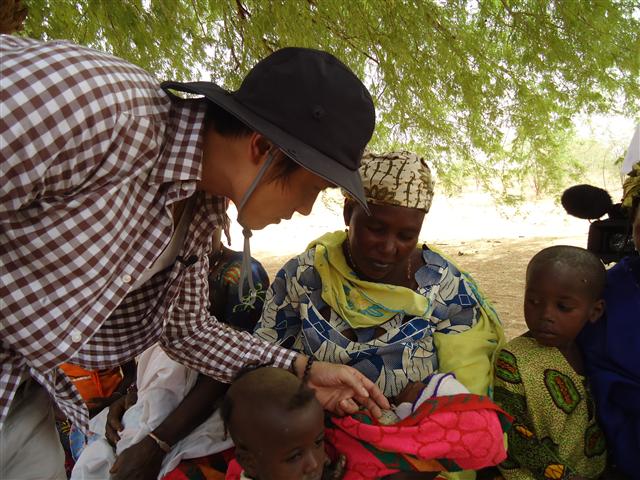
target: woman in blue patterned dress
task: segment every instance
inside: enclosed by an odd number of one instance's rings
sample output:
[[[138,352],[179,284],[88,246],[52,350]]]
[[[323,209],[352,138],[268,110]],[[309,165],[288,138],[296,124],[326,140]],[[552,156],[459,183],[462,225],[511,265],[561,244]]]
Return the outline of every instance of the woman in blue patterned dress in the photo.
[[[344,208],[344,218],[348,230],[326,234],[312,242],[304,253],[288,261],[278,273],[267,294],[264,311],[255,331],[258,337],[304,353],[320,360],[351,365],[375,382],[388,398],[393,400],[437,372],[452,372],[473,394],[491,394],[494,354],[504,340],[502,328],[494,310],[481,294],[474,280],[440,252],[418,241],[424,217],[429,210],[433,194],[433,183],[427,163],[415,154],[400,152],[383,155],[366,155],[360,168],[371,215],[347,195]]]

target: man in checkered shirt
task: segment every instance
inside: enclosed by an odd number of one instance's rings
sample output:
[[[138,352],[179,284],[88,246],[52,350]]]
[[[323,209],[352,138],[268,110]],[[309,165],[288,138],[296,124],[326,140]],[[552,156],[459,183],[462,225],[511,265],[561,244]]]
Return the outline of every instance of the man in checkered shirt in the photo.
[[[298,213],[308,215],[320,190],[337,184],[364,200],[358,169],[362,151],[373,132],[375,114],[368,91],[348,68],[326,52],[297,48],[280,49],[257,64],[234,93],[207,82],[158,84],[157,80],[141,69],[111,55],[64,42],[45,43],[4,35],[0,37],[0,213],[1,277],[0,478],[63,478],[62,452],[54,430],[52,399],[75,424],[86,430],[88,414],[78,392],[58,366],[68,361],[92,370],[122,365],[158,341],[171,358],[218,381],[229,382],[244,366],[269,363],[302,374],[308,358],[227,328],[208,314],[208,274],[213,232],[226,221],[226,199],[235,202],[248,239],[250,232]],[[326,408],[339,412],[355,411],[358,402],[374,410],[388,404],[378,389],[353,368],[317,362],[310,371],[310,383]],[[181,98],[168,90],[197,94],[199,98]],[[154,442],[167,443],[152,432]]]

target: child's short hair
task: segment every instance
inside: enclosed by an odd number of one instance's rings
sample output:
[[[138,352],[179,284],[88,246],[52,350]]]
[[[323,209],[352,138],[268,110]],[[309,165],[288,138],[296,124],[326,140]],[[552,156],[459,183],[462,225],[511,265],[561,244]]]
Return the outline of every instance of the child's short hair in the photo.
[[[603,264],[597,256],[586,249],[574,246],[560,245],[546,248],[537,253],[530,261],[527,268],[526,275],[528,280],[530,274],[533,269],[544,265],[557,264],[569,267],[576,270],[581,276],[581,281],[585,291],[589,293],[596,299],[602,298],[606,281],[606,270]]]
[[[237,403],[234,399],[240,397],[251,398],[255,399],[254,407],[262,407],[270,402],[284,411],[292,411],[306,407],[309,403],[315,400],[315,392],[311,389],[305,383],[292,373],[286,370],[268,366],[246,368],[238,374],[225,395],[221,409],[221,415],[225,428],[225,432],[232,433],[233,427],[231,423],[232,416]]]

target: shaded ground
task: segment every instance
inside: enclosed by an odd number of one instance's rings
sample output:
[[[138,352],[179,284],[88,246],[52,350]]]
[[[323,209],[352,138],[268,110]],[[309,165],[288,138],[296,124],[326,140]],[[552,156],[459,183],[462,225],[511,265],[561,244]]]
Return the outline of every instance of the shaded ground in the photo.
[[[526,266],[531,257],[541,249],[551,245],[564,244],[586,246],[586,236],[564,236],[557,237],[509,238],[438,242],[433,245],[457,262],[460,267],[469,271],[479,284],[481,289],[492,302],[498,312],[503,323],[507,340],[512,338],[526,331],[522,310]],[[272,279],[283,264],[292,256],[274,256],[260,255],[260,259]]]

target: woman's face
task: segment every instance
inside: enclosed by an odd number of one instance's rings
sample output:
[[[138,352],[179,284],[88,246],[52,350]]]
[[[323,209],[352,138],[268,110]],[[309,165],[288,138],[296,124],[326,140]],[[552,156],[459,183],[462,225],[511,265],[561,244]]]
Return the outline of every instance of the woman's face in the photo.
[[[425,214],[422,210],[398,206],[384,205],[369,205],[371,215],[369,216],[360,205],[353,201],[347,199],[344,209],[344,220],[349,229],[349,247],[354,266],[359,276],[366,280],[381,282],[398,283],[394,280],[406,277],[407,265],[410,256],[416,247],[424,218]]]

